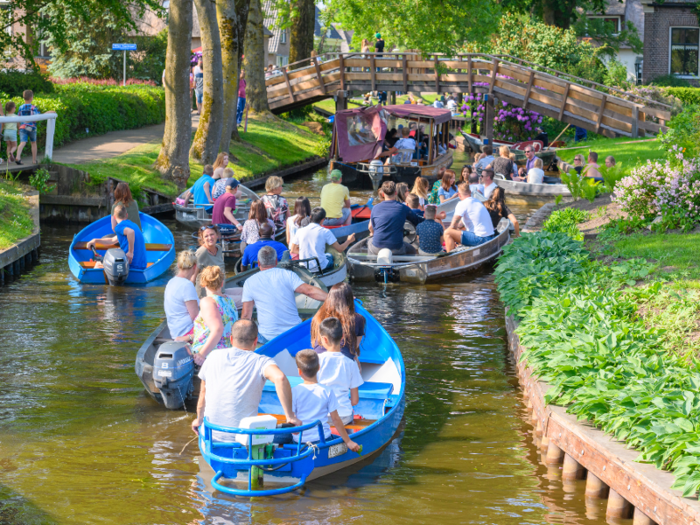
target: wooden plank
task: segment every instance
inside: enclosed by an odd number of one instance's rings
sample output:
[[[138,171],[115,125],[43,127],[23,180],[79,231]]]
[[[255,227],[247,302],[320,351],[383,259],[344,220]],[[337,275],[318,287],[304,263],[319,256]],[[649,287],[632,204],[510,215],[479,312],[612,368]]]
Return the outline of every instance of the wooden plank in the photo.
[[[339,59],[335,59],[330,61],[321,63],[320,65],[322,72],[338,69],[340,65],[340,61]]]
[[[320,68],[317,57],[315,56],[311,58],[313,59],[313,61],[316,71],[318,81],[320,86],[325,94],[327,91]]]
[[[435,90],[438,95],[440,94],[440,84],[439,71],[438,58],[436,55],[434,58],[434,64],[435,86]]]
[[[634,119],[632,125],[632,137],[636,139],[639,135],[638,130],[639,112],[639,108],[635,107],[633,111],[633,117]]]
[[[669,111],[660,110],[652,107],[644,106],[644,112],[646,115],[650,115],[665,121],[671,120],[671,115]]]
[[[603,121],[603,113],[605,109],[605,105],[607,100],[607,96],[603,94],[603,97],[601,101],[600,108],[597,117],[597,121],[598,123],[596,133],[598,133],[602,125]]]
[[[433,138],[434,134],[433,129],[434,125],[434,121],[432,120],[430,121],[429,138],[429,143],[428,160],[428,164],[432,164],[434,156],[433,147],[434,149],[434,142]]]
[[[402,64],[403,69],[402,74],[403,88],[403,92],[406,93],[408,92],[408,73],[407,58],[406,54],[403,55]]]
[[[495,83],[496,78],[499,64],[499,60],[498,59],[494,59],[493,63],[493,67],[492,74],[490,79],[489,94],[492,94]]]
[[[288,92],[289,95],[294,103],[295,99],[294,93],[290,82],[290,80],[285,67],[282,71],[284,77]]]
[[[146,249],[148,251],[169,251],[172,246],[171,244],[151,243],[145,243]],[[114,248],[119,248],[119,243],[117,242],[110,243],[102,242],[98,242],[94,243],[97,250],[106,250]],[[88,250],[87,246],[87,242],[76,242],[73,248],[76,250]]]
[[[659,124],[649,121],[640,121],[638,124],[638,129],[642,130],[649,131],[656,133],[667,130],[668,128]]]
[[[371,83],[372,87],[371,90],[374,91],[376,90],[376,72],[375,61],[375,57],[372,55],[370,58],[370,67]]]
[[[408,79],[410,83],[424,81],[422,82],[431,83],[434,81],[434,76],[429,74],[409,74],[409,79]]]
[[[523,100],[522,105],[523,109],[527,109],[527,105],[530,97],[535,76],[535,72],[531,70],[530,72],[528,81],[525,94]]]
[[[409,60],[408,63],[408,67],[413,68],[419,68],[423,69],[428,68],[432,68],[433,66],[433,62],[425,60]]]
[[[343,54],[340,54],[339,57],[340,79],[340,86],[341,91],[346,91],[345,82],[345,73],[344,58]]]
[[[472,92],[473,80],[472,63],[472,59],[470,55],[468,58],[468,91],[471,95]]]
[[[565,109],[569,90],[570,84],[567,84],[566,91],[564,92],[562,101],[560,109],[558,121],[559,119],[560,121],[564,114]]]

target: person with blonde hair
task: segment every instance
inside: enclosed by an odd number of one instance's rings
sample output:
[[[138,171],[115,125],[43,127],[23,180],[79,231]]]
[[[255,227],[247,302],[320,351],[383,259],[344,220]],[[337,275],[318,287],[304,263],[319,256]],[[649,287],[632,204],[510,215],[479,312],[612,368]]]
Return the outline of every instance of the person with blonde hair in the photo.
[[[499,157],[495,158],[487,167],[487,169],[492,169],[495,174],[499,174],[508,180],[512,180],[518,176],[517,167],[515,163],[510,157],[510,150],[508,146],[504,145],[499,147]]]
[[[190,250],[184,250],[178,255],[177,262],[178,273],[167,284],[164,295],[164,307],[170,336],[177,341],[187,341],[192,338],[194,327],[194,321],[200,312],[199,300],[194,283],[198,272],[197,260],[195,252]]]
[[[217,266],[209,266],[202,270],[199,277],[200,283],[206,290],[206,296],[200,302],[200,311],[194,322],[192,350],[196,364],[201,366],[210,352],[216,349],[229,348],[232,326],[238,319],[238,313],[233,299],[223,294],[223,288],[225,281],[224,272]]]
[[[229,168],[223,168],[221,178],[217,179],[213,187],[212,194],[212,199],[215,201],[226,192],[226,188],[229,181],[233,180],[237,182],[236,187],[240,184],[235,178],[235,174],[233,169]],[[236,199],[240,199],[242,194],[239,187],[235,193]]]
[[[418,176],[415,180],[411,193],[419,197],[419,206],[421,210],[423,210],[427,200],[428,200],[430,187],[428,180],[422,176]]]
[[[225,168],[228,166],[229,160],[229,153],[227,152],[220,152],[217,157],[213,165],[214,171],[218,168]]]
[[[541,158],[536,158],[532,168],[528,171],[527,178],[527,183],[541,184],[543,183],[544,175],[543,167],[543,163]]]
[[[275,176],[270,176],[266,181],[265,187],[266,191],[266,195],[262,196],[260,200],[262,201],[267,211],[269,217],[274,223],[276,230],[284,228],[289,214],[289,208],[287,199],[281,196],[283,185],[283,181],[281,177]]]

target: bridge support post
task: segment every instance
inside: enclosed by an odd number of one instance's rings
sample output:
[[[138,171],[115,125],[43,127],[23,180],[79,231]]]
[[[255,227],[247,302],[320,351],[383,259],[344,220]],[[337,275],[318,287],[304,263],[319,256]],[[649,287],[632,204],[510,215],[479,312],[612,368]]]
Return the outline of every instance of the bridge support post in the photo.
[[[484,94],[484,102],[485,110],[482,125],[482,139],[487,140],[489,145],[493,147],[493,127],[495,114],[494,103],[494,98],[492,94]]]
[[[347,110],[347,92],[342,90],[338,90],[335,96],[336,110],[336,114],[338,111]]]

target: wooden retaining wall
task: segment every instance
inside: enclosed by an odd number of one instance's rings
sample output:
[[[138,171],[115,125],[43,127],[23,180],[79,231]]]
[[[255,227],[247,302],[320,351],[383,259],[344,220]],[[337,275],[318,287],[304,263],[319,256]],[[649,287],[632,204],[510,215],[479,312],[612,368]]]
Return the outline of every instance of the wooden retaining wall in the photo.
[[[31,192],[27,196],[31,206],[30,211],[34,224],[34,232],[29,236],[20,240],[13,246],[7,249],[0,251],[0,287],[19,277],[24,272],[39,261],[40,241],[39,192]]]
[[[565,408],[544,404],[544,396],[550,386],[533,377],[533,371],[520,360],[523,350],[515,333],[517,322],[510,316],[506,317],[506,326],[510,348],[515,358],[517,372],[534,429],[535,441],[540,450],[545,464],[553,466],[561,465],[563,481],[576,482],[585,480],[586,498],[598,498],[607,499],[606,517],[613,520],[633,518],[634,525],[700,525],[700,503],[697,499],[683,498],[681,491],[670,489],[675,479],[671,473],[659,470],[653,465],[634,462],[639,454],[585,421],[577,421],[576,417],[566,413]]]

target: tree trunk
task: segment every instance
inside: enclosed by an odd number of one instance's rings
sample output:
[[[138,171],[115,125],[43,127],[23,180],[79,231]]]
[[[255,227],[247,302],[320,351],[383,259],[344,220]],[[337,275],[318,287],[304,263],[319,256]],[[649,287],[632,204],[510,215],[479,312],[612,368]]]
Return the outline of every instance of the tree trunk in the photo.
[[[191,137],[191,97],[189,85],[190,47],[192,31],[192,0],[172,0],[170,6],[168,40],[165,75],[166,115],[165,128],[161,150],[154,166],[162,175],[164,179],[174,181],[179,188],[184,189],[190,174],[188,153]]]
[[[270,112],[267,95],[265,80],[263,17],[260,0],[251,0],[246,31],[244,60],[246,75],[246,93],[247,105],[253,113],[261,114]]]
[[[567,29],[570,27],[576,5],[575,0],[567,0],[563,1],[557,0],[542,0],[542,10],[543,20],[546,24],[555,26],[563,29]]]
[[[314,46],[315,4],[314,0],[298,0],[296,5],[298,9],[298,15],[293,21],[290,31],[290,47],[289,62],[291,63],[303,60],[309,58]],[[293,67],[297,68],[305,64],[300,64]]]
[[[224,111],[223,109],[224,122],[221,141],[220,150],[228,152],[231,140],[238,142],[240,138],[236,125],[236,115],[238,99],[238,88],[240,72],[250,0],[217,0],[217,14],[221,39],[223,71]]]
[[[213,164],[219,151],[224,121],[224,105],[221,42],[217,21],[215,0],[194,0],[197,11],[201,34],[204,81],[202,112],[199,123],[190,152],[190,156],[203,164]]]

